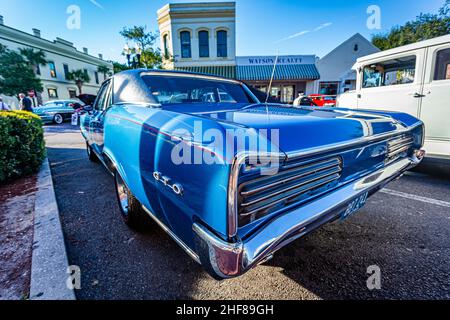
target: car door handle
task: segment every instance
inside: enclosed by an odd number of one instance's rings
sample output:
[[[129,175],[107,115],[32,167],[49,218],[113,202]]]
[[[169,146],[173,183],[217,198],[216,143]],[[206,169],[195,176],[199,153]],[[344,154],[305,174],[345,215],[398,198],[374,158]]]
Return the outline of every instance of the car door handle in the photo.
[[[413,97],[416,98],[422,98],[426,96],[422,94],[420,94],[416,92],[417,93],[414,93]]]

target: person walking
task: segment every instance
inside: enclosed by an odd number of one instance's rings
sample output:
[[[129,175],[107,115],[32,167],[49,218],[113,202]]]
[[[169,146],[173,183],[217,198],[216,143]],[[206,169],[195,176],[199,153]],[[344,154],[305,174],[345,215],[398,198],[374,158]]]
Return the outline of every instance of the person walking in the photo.
[[[20,109],[23,111],[33,112],[32,105],[32,101],[22,93],[19,94],[20,104]]]
[[[11,111],[11,109],[4,101],[3,103],[3,99],[4,98],[0,97],[0,111]]]

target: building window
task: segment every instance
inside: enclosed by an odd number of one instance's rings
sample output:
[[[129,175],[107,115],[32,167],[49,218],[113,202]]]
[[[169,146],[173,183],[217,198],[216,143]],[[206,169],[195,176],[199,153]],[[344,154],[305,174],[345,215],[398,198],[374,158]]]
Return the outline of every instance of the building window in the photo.
[[[95,80],[96,84],[99,84],[99,77],[98,72],[96,72],[94,73],[95,77]]]
[[[57,99],[58,97],[57,89],[51,88],[49,88],[48,91],[48,95],[50,99]]]
[[[168,36],[167,34],[163,36],[163,42],[164,54],[164,58],[167,59],[169,58],[168,41]]]
[[[353,50],[355,51],[353,52],[358,52],[359,50],[359,45],[357,44],[355,44]]]
[[[442,80],[449,80],[450,78],[450,49],[445,49],[438,51],[436,57],[436,62],[434,78],[435,81]]]
[[[69,66],[67,64],[63,64],[64,72],[66,81],[67,80],[69,80],[69,75],[70,71],[69,70]]]
[[[36,66],[36,75],[39,75],[40,77],[41,73],[41,69],[39,64],[37,65]]]
[[[407,84],[413,83],[415,78],[416,60],[416,56],[408,56],[406,57],[398,58],[369,65],[364,67],[363,72],[363,88],[367,88],[387,86]]]
[[[227,57],[227,31],[222,30],[217,32],[217,57]]]
[[[181,43],[181,54],[182,58],[191,58],[191,33],[188,31],[184,31],[180,33]]]
[[[337,95],[339,90],[339,83],[337,82],[320,82],[319,87],[319,94],[326,95]]]
[[[210,57],[209,56],[209,32],[207,31],[199,31],[198,35],[199,39],[199,57],[204,58]]]
[[[76,90],[72,89],[70,89],[68,90],[70,99],[75,99],[77,97],[77,93]]]
[[[89,76],[88,71],[87,69],[83,69],[84,72],[87,77]]]
[[[56,67],[55,68],[55,63],[50,61],[49,63],[48,61],[48,63],[50,70],[50,74],[52,78],[57,78]]]

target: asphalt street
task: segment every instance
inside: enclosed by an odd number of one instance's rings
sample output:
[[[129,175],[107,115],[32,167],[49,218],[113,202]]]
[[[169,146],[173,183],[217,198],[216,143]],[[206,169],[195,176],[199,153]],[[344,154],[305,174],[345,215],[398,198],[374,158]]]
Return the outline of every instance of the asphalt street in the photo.
[[[82,137],[77,128],[68,125],[46,127],[46,138],[58,205],[60,210],[70,264],[81,267],[82,288],[76,292],[78,299],[314,299],[450,299],[450,177],[436,177],[423,173],[407,174],[370,199],[364,209],[347,220],[328,225],[283,249],[270,261],[239,278],[220,282],[213,280],[159,228],[144,234],[132,232],[121,220],[115,196],[113,178],[101,165],[89,162]],[[381,290],[368,290],[367,285],[369,266],[379,266],[381,273]]]

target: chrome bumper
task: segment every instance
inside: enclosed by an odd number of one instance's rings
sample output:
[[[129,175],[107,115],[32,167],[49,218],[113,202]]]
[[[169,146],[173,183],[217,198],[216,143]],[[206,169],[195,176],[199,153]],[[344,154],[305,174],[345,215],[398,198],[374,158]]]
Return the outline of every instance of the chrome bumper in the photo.
[[[225,241],[215,235],[202,225],[195,223],[193,227],[195,238],[196,252],[204,268],[215,278],[220,280],[240,276],[252,268],[270,259],[275,252],[295,240],[303,236],[324,224],[340,217],[350,203],[364,193],[368,192],[369,196],[381,189],[388,183],[401,175],[406,171],[420,163],[423,157],[423,152],[419,158],[415,156],[400,160],[372,174],[343,187],[315,201],[305,205],[295,210],[280,216],[247,239],[241,240],[231,243]]]

